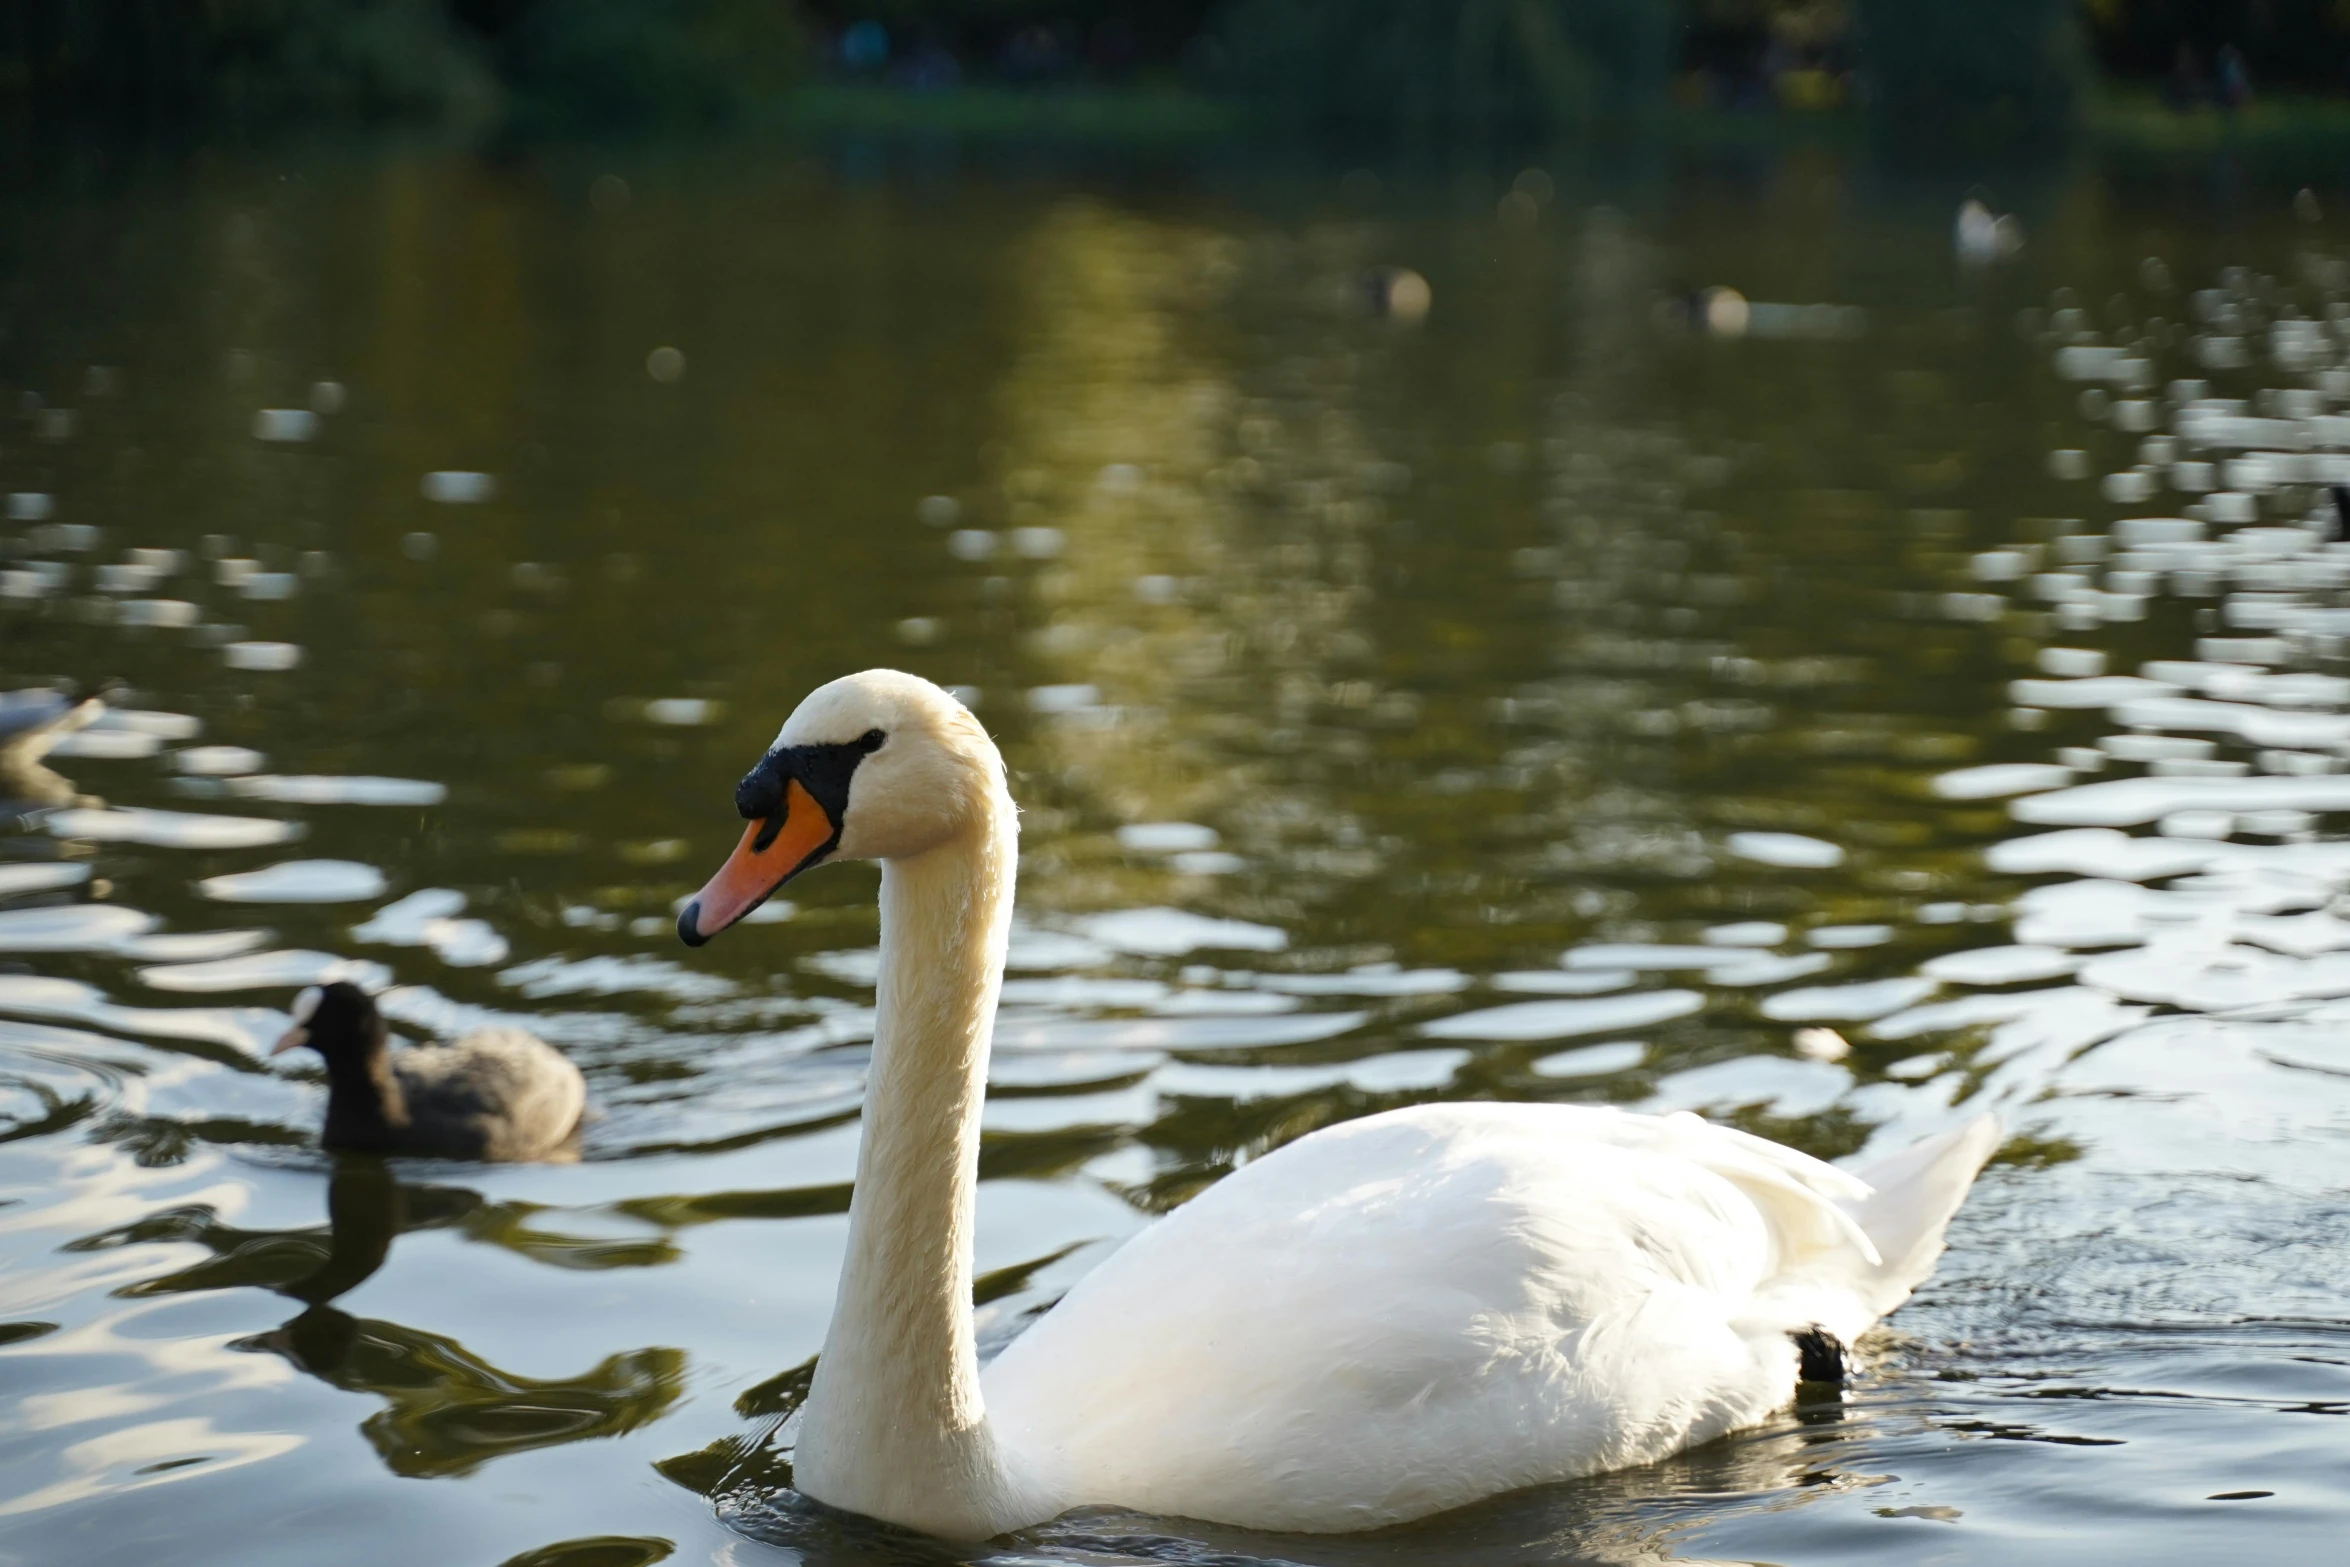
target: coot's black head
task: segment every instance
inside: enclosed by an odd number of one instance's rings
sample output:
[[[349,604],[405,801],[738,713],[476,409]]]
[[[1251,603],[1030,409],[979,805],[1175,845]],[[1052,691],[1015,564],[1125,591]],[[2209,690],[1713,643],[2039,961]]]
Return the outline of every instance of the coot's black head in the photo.
[[[270,1054],[275,1055],[299,1047],[310,1047],[332,1064],[343,1061],[363,1061],[385,1045],[385,1026],[372,998],[357,986],[344,981],[306,988],[296,998],[291,1009],[293,1025],[278,1041]]]

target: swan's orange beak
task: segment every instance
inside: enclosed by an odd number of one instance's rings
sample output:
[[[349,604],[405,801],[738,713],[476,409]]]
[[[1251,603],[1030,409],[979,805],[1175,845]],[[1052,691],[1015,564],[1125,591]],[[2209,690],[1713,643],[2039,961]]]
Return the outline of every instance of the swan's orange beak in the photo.
[[[785,882],[823,857],[839,840],[839,827],[797,778],[786,782],[782,808],[767,818],[750,823],[733,853],[679,915],[677,930],[685,945],[697,947],[744,917],[774,894]]]

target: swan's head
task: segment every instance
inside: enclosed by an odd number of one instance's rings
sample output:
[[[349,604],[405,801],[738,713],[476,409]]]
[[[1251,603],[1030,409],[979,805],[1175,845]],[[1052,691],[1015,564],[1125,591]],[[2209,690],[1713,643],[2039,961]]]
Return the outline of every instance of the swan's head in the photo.
[[[736,810],[749,824],[733,854],[680,914],[677,933],[695,947],[747,915],[800,872],[829,859],[893,859],[918,855],[983,826],[1003,796],[1002,762],[993,742],[965,706],[933,683],[898,671],[872,670],[834,680],[806,697],[735,791]]]
[[[311,1048],[331,1063],[363,1060],[387,1044],[387,1031],[374,1001],[357,985],[340,981],[321,986],[313,985],[299,992],[291,1007],[292,1025],[269,1052],[272,1056],[303,1047]]]

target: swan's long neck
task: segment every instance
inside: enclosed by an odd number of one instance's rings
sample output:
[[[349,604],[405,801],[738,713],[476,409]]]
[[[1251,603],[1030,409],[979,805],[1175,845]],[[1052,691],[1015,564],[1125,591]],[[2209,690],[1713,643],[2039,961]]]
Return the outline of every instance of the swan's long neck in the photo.
[[[798,1488],[822,1502],[934,1533],[978,1539],[1024,1520],[1007,1515],[1007,1484],[984,1419],[972,1322],[973,1225],[980,1121],[991,1032],[1010,921],[1016,853],[1014,808],[998,791],[996,808],[972,832],[920,856],[884,862],[881,889],[881,955],[876,1032],[850,1218],[847,1254],[833,1315],[803,1416],[794,1467]]]

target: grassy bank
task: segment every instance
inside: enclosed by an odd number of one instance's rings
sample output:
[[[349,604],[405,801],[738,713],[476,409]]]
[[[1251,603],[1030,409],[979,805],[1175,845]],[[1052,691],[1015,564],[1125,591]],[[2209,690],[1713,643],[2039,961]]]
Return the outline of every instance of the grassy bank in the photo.
[[[2155,153],[2192,153],[2228,150],[2283,153],[2325,150],[2350,150],[2350,99],[2284,94],[2264,96],[2236,111],[2203,106],[2184,112],[2172,109],[2155,90],[2107,83],[2085,106],[2086,129],[2098,144],[2119,150]]]
[[[813,84],[783,93],[758,119],[803,134],[937,135],[976,140],[1058,140],[1112,143],[1175,143],[1219,141],[1242,132],[1250,121],[1245,111],[1231,103],[1175,87],[1019,89],[980,85],[924,90],[853,84]]]

